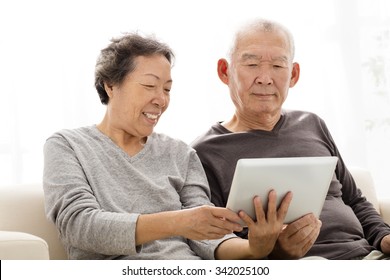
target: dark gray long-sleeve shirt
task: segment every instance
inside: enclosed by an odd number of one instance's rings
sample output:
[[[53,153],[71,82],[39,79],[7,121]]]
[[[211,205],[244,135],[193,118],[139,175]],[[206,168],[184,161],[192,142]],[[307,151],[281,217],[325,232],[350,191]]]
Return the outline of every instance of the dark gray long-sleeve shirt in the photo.
[[[323,120],[314,114],[308,112],[294,111],[283,111],[281,118],[272,131],[253,130],[245,132],[233,133],[218,123],[191,144],[197,151],[207,175],[212,195],[212,202],[218,206],[225,206],[227,201],[234,171],[237,160],[241,158],[290,157],[319,156],[337,156],[339,159],[320,218],[322,225],[319,237],[306,256],[320,256],[331,259],[347,259],[367,255],[371,250],[376,249],[380,250],[380,241],[385,235],[390,234],[390,227],[386,225],[371,204],[361,194],[345,165],[339,152]],[[238,235],[246,237],[245,231]]]
[[[227,236],[223,239],[210,241],[192,241],[179,236],[150,242],[141,246],[135,246],[135,233],[137,218],[141,214],[175,210],[210,204],[210,192],[202,166],[194,150],[183,142],[155,132],[149,136],[143,149],[136,155],[131,157],[94,126],[70,130],[63,130],[50,137],[46,142],[44,148],[44,168],[43,181],[46,212],[49,219],[54,222],[60,233],[60,237],[66,248],[70,259],[213,259],[215,249],[221,241],[233,236]]]

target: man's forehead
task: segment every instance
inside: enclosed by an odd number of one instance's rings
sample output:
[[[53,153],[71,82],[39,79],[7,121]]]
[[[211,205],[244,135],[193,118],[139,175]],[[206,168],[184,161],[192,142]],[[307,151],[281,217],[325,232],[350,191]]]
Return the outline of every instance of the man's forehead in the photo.
[[[264,59],[276,61],[282,61],[287,62],[289,59],[287,55],[288,54],[280,53],[276,53],[272,54],[270,53],[266,54],[262,54],[248,51],[245,51],[238,54],[238,59],[242,61],[253,60],[264,60]]]
[[[287,50],[290,48],[289,43],[287,36],[283,32],[277,31],[265,31],[259,30],[261,31],[251,30],[253,31],[244,32],[238,35],[236,39],[236,50],[248,48],[259,47],[263,46],[266,47],[277,47],[282,48]]]

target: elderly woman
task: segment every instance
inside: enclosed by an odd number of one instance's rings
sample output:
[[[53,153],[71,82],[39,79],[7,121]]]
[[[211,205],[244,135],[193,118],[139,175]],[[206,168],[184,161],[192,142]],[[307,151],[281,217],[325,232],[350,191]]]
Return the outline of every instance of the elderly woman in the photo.
[[[269,228],[254,222],[244,213],[237,214],[227,209],[214,207],[210,202],[210,193],[204,171],[194,150],[181,141],[153,132],[154,127],[169,105],[172,82],[171,73],[173,54],[169,47],[153,38],[143,37],[137,34],[127,34],[114,40],[101,53],[97,61],[95,72],[95,85],[102,103],[107,106],[106,114],[99,124],[71,130],[62,130],[49,137],[44,146],[44,172],[43,181],[47,216],[56,226],[70,259],[202,259],[225,258],[263,258],[272,248],[288,207],[290,197],[276,210],[274,195],[270,195],[270,209],[274,209]],[[238,223],[241,217],[252,229],[253,236],[248,240],[238,238],[231,232],[243,230]],[[266,220],[260,202],[255,200],[259,220]]]

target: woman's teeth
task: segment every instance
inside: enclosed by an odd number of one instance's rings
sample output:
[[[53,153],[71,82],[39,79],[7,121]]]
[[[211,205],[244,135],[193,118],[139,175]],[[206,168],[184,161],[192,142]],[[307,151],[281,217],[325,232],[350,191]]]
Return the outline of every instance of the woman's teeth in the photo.
[[[159,114],[153,114],[147,113],[143,113],[146,117],[154,120],[158,118],[159,116]]]

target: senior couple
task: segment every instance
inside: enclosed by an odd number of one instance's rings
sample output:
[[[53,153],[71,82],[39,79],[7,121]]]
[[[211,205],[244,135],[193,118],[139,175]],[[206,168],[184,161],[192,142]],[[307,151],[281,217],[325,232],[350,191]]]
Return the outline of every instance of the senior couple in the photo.
[[[70,259],[297,259],[310,257],[332,259],[387,259],[390,253],[390,226],[385,224],[374,208],[362,195],[350,174],[324,121],[312,112],[288,111],[282,108],[289,91],[299,81],[300,67],[294,60],[294,40],[288,29],[274,21],[259,19],[241,27],[236,33],[228,57],[217,61],[217,75],[229,90],[230,97],[236,109],[231,119],[216,123],[189,146],[181,141],[153,131],[160,118],[169,105],[172,82],[171,71],[174,55],[169,46],[153,38],[132,33],[111,40],[110,44],[100,52],[95,69],[95,86],[101,101],[106,107],[106,112],[100,123],[75,129],[65,129],[57,132],[48,138],[44,146],[44,170],[43,179],[47,217],[55,224]],[[310,213],[287,225],[283,222],[293,195],[289,192],[278,206],[275,191],[271,191],[267,197],[254,197],[253,202],[257,218],[252,219],[244,212],[235,213],[225,208],[232,178],[232,171],[238,159],[244,157],[291,157],[296,156],[337,156],[339,160],[319,219]],[[262,199],[268,203],[266,212],[262,207]],[[239,224],[241,219],[249,226],[244,229]]]

